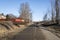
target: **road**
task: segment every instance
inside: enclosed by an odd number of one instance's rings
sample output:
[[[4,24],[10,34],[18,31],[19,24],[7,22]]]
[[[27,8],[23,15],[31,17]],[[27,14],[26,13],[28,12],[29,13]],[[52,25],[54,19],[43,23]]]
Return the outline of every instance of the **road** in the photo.
[[[42,32],[40,32],[42,31],[38,29],[40,28],[34,27],[28,27],[28,28],[19,33],[9,40],[45,40],[45,38]]]
[[[38,27],[29,27],[24,30],[20,32],[16,35],[9,39],[12,40],[60,40],[60,38],[59,38],[52,33],[46,30],[41,29]]]

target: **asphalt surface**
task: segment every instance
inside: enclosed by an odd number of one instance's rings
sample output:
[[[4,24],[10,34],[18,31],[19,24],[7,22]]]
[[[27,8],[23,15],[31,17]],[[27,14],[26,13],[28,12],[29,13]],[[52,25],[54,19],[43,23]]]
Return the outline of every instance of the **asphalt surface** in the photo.
[[[59,38],[55,35],[49,31],[44,29],[41,29],[41,27],[35,26],[32,26],[28,27],[14,36],[12,37],[8,37],[8,39],[6,40],[60,40],[60,38]]]
[[[13,37],[9,39],[11,40],[45,40],[45,38],[42,32],[39,28],[40,27],[28,27],[28,28],[24,30]]]

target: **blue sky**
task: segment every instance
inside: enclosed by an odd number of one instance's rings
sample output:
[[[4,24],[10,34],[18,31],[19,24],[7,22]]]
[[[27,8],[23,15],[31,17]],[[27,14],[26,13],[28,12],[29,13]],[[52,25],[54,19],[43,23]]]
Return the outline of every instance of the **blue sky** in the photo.
[[[7,14],[11,14],[9,13],[16,15],[14,16],[19,16],[19,14],[20,4],[23,3],[28,2],[33,15],[33,21],[39,21],[43,20],[43,17],[45,13],[46,13],[49,8],[50,10],[50,0],[0,0],[0,13],[4,13],[6,15]]]

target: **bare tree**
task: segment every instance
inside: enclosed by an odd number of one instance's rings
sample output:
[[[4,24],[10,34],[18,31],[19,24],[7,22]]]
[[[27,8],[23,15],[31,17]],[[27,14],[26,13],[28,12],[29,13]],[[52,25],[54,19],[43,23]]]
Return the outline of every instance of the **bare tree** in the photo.
[[[30,10],[29,5],[28,3],[22,3],[21,6],[19,13],[20,13],[20,18],[21,18],[27,21],[31,21],[32,19],[32,15]]]
[[[52,23],[54,21],[54,17],[53,6],[52,0],[51,1],[51,9],[52,13],[51,11],[52,19]]]
[[[60,9],[60,0],[51,0],[51,5],[52,11],[51,9],[52,13],[52,21],[54,21],[58,24],[59,23],[60,15],[60,11],[59,13]],[[53,1],[55,2],[52,2]]]
[[[59,21],[59,8],[58,4],[59,6],[58,1],[60,0],[55,0],[55,4],[56,12],[56,22],[58,25]]]
[[[44,21],[50,21],[51,20],[51,16],[50,11],[48,8],[47,11],[43,18]]]
[[[46,13],[43,18],[44,21],[48,20],[47,19],[47,13]]]

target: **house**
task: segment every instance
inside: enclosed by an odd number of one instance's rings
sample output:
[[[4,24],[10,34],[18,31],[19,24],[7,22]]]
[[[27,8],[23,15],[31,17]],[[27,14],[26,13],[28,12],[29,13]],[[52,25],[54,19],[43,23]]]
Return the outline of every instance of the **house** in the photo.
[[[6,19],[6,16],[4,15],[2,14],[4,13],[0,14],[0,19]]]

